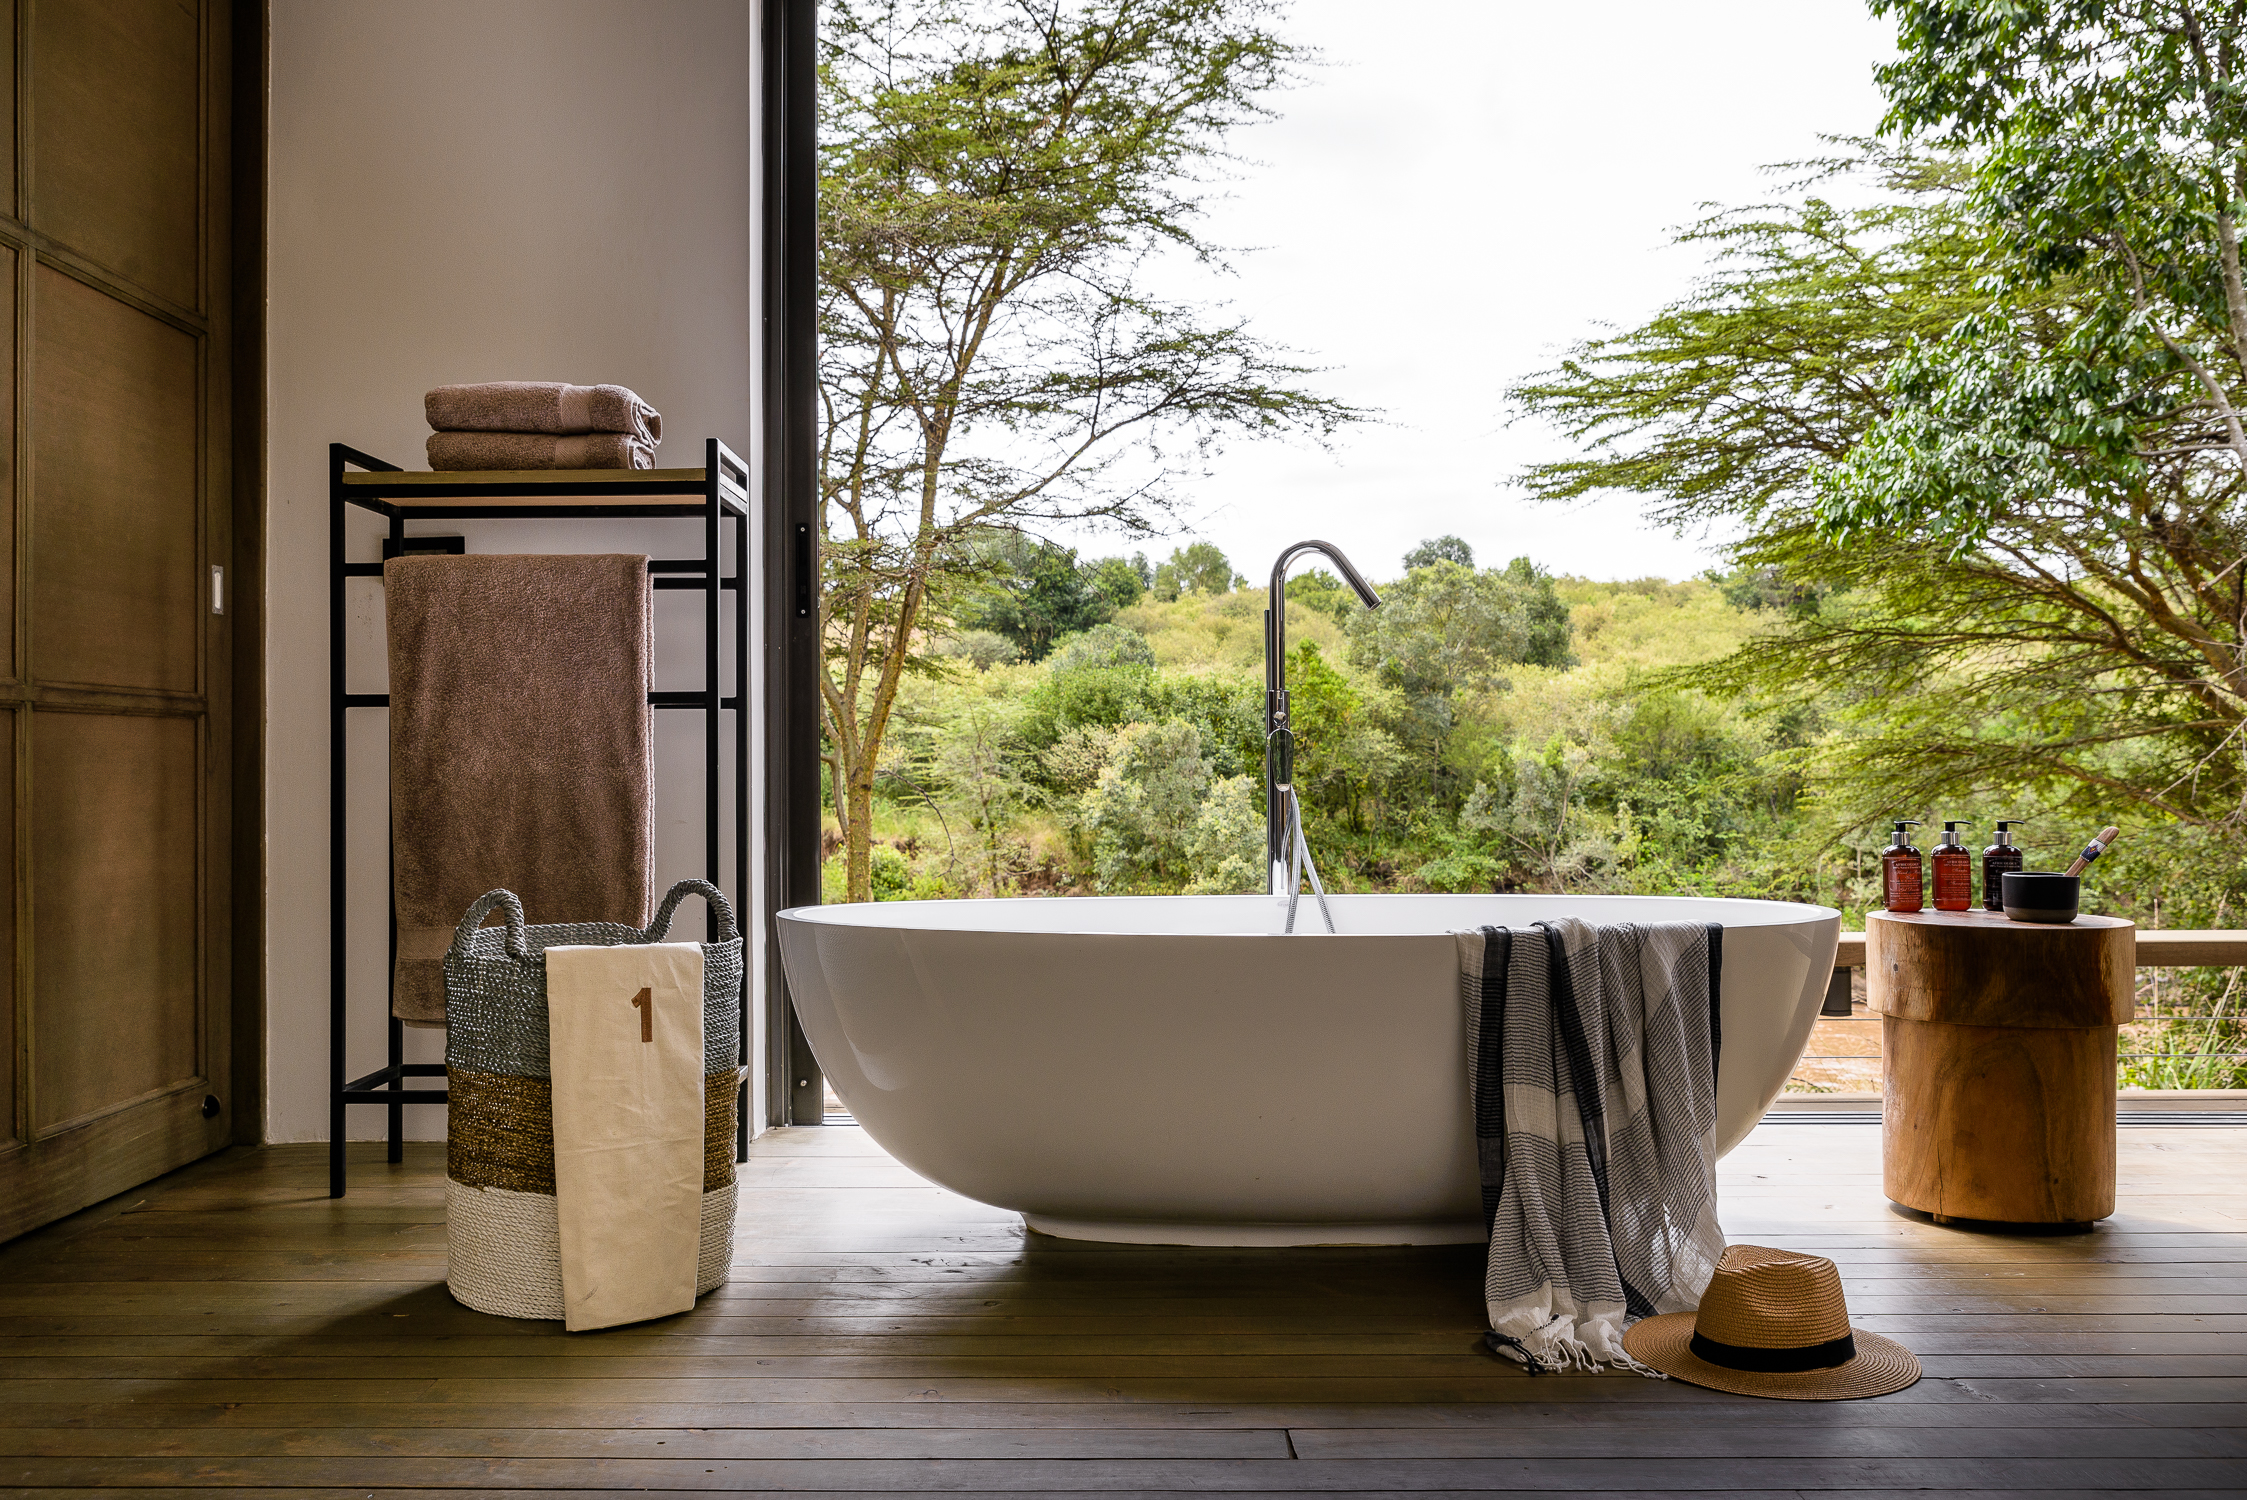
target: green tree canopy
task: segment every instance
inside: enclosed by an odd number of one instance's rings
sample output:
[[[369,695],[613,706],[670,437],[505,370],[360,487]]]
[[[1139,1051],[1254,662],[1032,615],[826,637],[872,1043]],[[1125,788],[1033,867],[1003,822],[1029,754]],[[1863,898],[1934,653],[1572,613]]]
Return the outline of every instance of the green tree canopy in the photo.
[[[1352,611],[1364,607],[1355,594],[1334,574],[1323,569],[1312,569],[1291,575],[1285,584],[1284,597],[1298,601],[1340,620]]]
[[[1464,699],[1504,686],[1506,668],[1521,664],[1563,666],[1572,662],[1570,617],[1547,576],[1522,558],[1503,569],[1477,570],[1455,561],[1440,560],[1416,569],[1382,590],[1382,607],[1345,616],[1351,662],[1397,694],[1404,711],[1395,728],[1405,747],[1431,776],[1430,797],[1444,800],[1442,761]]]
[[[1096,564],[1080,564],[1074,550],[1004,531],[982,540],[976,548],[976,569],[983,581],[956,610],[959,623],[969,629],[996,632],[1014,643],[1029,661],[1042,661],[1060,638],[1106,623],[1116,608],[1112,592],[1102,587]]]
[[[1155,653],[1144,635],[1121,625],[1104,624],[1061,642],[1049,660],[1054,672],[1068,672],[1086,668],[1139,667],[1152,668],[1156,665]]]
[[[1790,598],[1789,621],[1694,679],[1713,690],[1818,702],[1843,729],[1812,762],[1843,826],[1978,789],[2031,789],[2097,819],[2126,806],[2196,822],[2236,820],[2242,792],[2240,745],[2247,700],[2226,680],[2243,658],[2238,486],[2144,403],[2097,407],[2114,436],[2071,451],[2077,428],[2049,414],[2050,372],[2085,368],[2080,333],[2102,304],[2096,285],[1993,276],[1991,265],[2016,266],[1975,156],[1868,148],[1822,171],[1862,170],[1886,190],[1872,206],[1844,212],[1810,191],[1793,202],[1714,216],[1685,235],[1716,253],[1716,272],[1693,294],[1634,330],[1582,344],[1561,367],[1516,389],[1519,404],[1583,441],[1584,455],[1527,473],[1530,493],[1556,499],[1616,488],[1646,495],[1657,518],[1740,528],[1734,559],[1758,589]],[[2128,448],[2094,485],[2058,477],[2099,465],[2093,446]]]
[[[1440,561],[1449,561],[1472,567],[1474,560],[1473,550],[1467,542],[1457,535],[1447,535],[1423,541],[1405,555],[1402,565],[1407,572]]]
[[[1291,649],[1288,667],[1291,719],[1297,741],[1296,784],[1307,805],[1361,833],[1365,827],[1365,802],[1374,789],[1404,766],[1404,755],[1394,736],[1378,725],[1379,707],[1326,658],[1317,642],[1305,639]]]
[[[1417,568],[1382,591],[1382,608],[1349,615],[1352,659],[1377,673],[1385,684],[1414,696],[1487,689],[1502,679],[1505,666],[1523,663],[1555,667],[1570,663],[1568,611],[1553,592],[1550,579],[1524,557],[1501,569],[1476,570],[1457,561],[1441,560]]]
[[[1110,760],[1087,799],[1086,819],[1092,832],[1102,886],[1111,890],[1132,890],[1144,883],[1175,885],[1187,869],[1212,778],[1210,761],[1203,755],[1200,731],[1189,722],[1169,722],[1127,724],[1117,735]]]
[[[1088,584],[1115,608],[1127,608],[1138,603],[1147,593],[1152,583],[1152,574],[1143,552],[1130,558],[1110,557],[1085,564]]]
[[[1235,573],[1225,553],[1211,542],[1196,542],[1172,552],[1171,556],[1154,570],[1152,590],[1158,599],[1173,600],[1185,593],[1222,594],[1245,585],[1245,580]]]
[[[1877,0],[1875,11],[1897,17],[1901,55],[1880,70],[1892,132],[1924,134],[1971,153],[1975,176],[1969,205],[1992,305],[1910,350],[1888,373],[1897,408],[1874,428],[1827,485],[1827,521],[1839,535],[1890,524],[1932,527],[1964,548],[2014,510],[2069,496],[2087,511],[2160,512],[2222,546],[2239,540],[2223,503],[2247,462],[2240,393],[2247,374],[2247,290],[2241,276],[2237,226],[2247,192],[2247,19],[2237,7],[2194,0],[2048,0],[2000,5],[1938,0]]]

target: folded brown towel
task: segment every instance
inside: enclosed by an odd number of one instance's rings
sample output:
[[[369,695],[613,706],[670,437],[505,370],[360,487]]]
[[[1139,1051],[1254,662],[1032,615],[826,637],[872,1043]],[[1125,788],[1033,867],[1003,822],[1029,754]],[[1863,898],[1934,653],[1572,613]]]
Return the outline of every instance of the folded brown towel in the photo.
[[[425,413],[432,430],[445,431],[569,434],[595,432],[628,433],[655,443],[661,439],[661,416],[629,388],[611,384],[583,386],[557,382],[488,382],[437,387],[425,395]]]
[[[409,556],[385,563],[390,672],[390,780],[398,959],[392,998],[394,1015],[410,1022],[435,1025],[445,1019],[441,960],[465,908],[489,889],[512,889],[541,921],[646,923],[652,870],[649,582],[645,555]]]
[[[433,433],[427,441],[427,456],[433,471],[591,469],[645,469],[653,466],[654,443],[630,434],[607,432],[561,436],[510,432],[446,431]]]

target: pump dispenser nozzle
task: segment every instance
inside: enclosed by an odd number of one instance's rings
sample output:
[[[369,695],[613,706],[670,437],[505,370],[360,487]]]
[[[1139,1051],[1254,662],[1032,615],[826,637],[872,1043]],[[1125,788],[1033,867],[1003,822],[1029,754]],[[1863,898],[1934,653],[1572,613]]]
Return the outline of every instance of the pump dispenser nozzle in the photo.
[[[1983,909],[1992,912],[2002,911],[2002,880],[2006,873],[2021,870],[2024,854],[2013,842],[2010,829],[2026,825],[2021,819],[1996,820],[1994,842],[1983,850]]]
[[[1921,911],[1923,899],[1923,868],[1920,853],[1909,841],[1908,829],[1917,825],[1917,820],[1896,820],[1893,825],[1893,842],[1882,858],[1883,907],[1890,912],[1911,913]]]
[[[1966,911],[1972,905],[1972,860],[1968,850],[1958,842],[1957,830],[1966,823],[1962,820],[1945,820],[1940,840],[1931,856],[1934,905],[1938,911]]]

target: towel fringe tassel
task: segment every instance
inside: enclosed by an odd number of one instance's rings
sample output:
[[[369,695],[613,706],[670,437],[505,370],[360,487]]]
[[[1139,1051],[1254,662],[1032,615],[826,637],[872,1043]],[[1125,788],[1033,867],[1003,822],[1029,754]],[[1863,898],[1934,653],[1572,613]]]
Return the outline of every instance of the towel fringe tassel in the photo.
[[[1605,1361],[1594,1355],[1587,1343],[1568,1334],[1539,1329],[1541,1348],[1533,1350],[1523,1339],[1490,1330],[1484,1334],[1484,1347],[1493,1354],[1521,1364],[1531,1376],[1564,1373],[1573,1370],[1597,1374],[1609,1366],[1651,1379],[1666,1381],[1668,1374],[1639,1362],[1622,1349],[1619,1341],[1612,1343],[1612,1355]]]
[[[1522,1364],[1533,1377],[1552,1372],[1521,1339],[1490,1330],[1484,1336],[1485,1347],[1494,1354]]]

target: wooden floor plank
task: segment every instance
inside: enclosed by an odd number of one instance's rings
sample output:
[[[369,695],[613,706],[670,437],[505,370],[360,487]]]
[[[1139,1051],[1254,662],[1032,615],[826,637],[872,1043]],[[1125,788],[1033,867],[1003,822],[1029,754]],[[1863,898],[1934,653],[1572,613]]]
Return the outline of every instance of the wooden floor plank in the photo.
[[[1222,1359],[1230,1379],[1445,1379],[1466,1383],[1508,1377],[1471,1337],[1453,1334],[1448,1349],[1432,1338],[1424,1348],[1391,1348],[1374,1339],[1355,1340],[1349,1348],[1274,1349],[1270,1340],[1233,1350],[1223,1338],[1168,1352],[1091,1347],[1057,1354],[1037,1340],[1018,1350],[1012,1340],[896,1340],[897,1344],[968,1344],[952,1353],[907,1347],[883,1350],[881,1340],[857,1340],[849,1351],[798,1354],[785,1348],[742,1355],[615,1355],[580,1350],[565,1358],[534,1354],[499,1357],[408,1349],[393,1354],[87,1355],[0,1359],[0,1380],[271,1379],[327,1383],[365,1378],[562,1384],[699,1383],[718,1380],[989,1377],[1135,1381],[1195,1378],[1212,1359]],[[2222,1337],[2187,1349],[2084,1353],[1998,1341],[1995,1349],[1916,1349],[1926,1374],[1947,1377],[2000,1377],[2140,1375],[2247,1379],[2247,1358],[2237,1337]]]
[[[1482,1356],[1455,1328],[1350,1332],[1253,1327],[1219,1331],[1149,1333],[1121,1330],[1059,1334],[1001,1328],[934,1334],[888,1328],[843,1333],[677,1334],[589,1340],[534,1340],[450,1332],[439,1342],[409,1334],[269,1339],[224,1335],[69,1334],[0,1339],[0,1373],[30,1371],[62,1378],[113,1373],[106,1361],[194,1361],[198,1370],[223,1370],[225,1361],[255,1358],[264,1367],[293,1370],[310,1366],[273,1366],[271,1361],[318,1355],[322,1367],[343,1361],[365,1373],[398,1374],[426,1360],[435,1374],[472,1373],[452,1361],[512,1369],[527,1361],[566,1361],[571,1376],[644,1372],[678,1377],[795,1369],[810,1359],[919,1357],[966,1369],[965,1361],[995,1359],[1092,1360],[1125,1374],[1135,1368],[1124,1360],[1219,1357],[1309,1359]],[[2023,1327],[1917,1332],[1910,1345],[1919,1356],[1999,1354],[2104,1357],[2149,1355],[2240,1356],[2247,1340],[2237,1331],[2099,1332],[2052,1330],[2033,1320]],[[1879,1332],[1868,1318],[1855,1326]]]
[[[1165,1403],[850,1402],[777,1404],[758,1401],[607,1404],[417,1404],[402,1412],[396,1403],[20,1403],[0,1405],[0,1428],[51,1431],[115,1428],[258,1428],[295,1431],[390,1428],[408,1417],[416,1431],[445,1428],[645,1430],[967,1428],[1007,1429],[1242,1429],[1259,1422],[1287,1430],[1400,1428],[1443,1430],[1537,1425],[1579,1431],[1752,1427],[1775,1421],[1762,1405],[1699,1398],[1625,1403],[1531,1401],[1495,1403],[1309,1405],[1265,1404],[1242,1406]],[[2226,1402],[2139,1403],[2120,1405],[1962,1401],[1933,1403],[1882,1401],[1821,1404],[1790,1420],[1803,1431],[1863,1426],[1921,1428],[1985,1427],[2054,1430],[2145,1428],[2239,1428],[2239,1410]]]
[[[1669,1399],[1650,1382],[1543,1379],[1534,1393],[1525,1388],[1528,1377],[1409,1378],[1354,1372],[1335,1376],[1258,1379],[1218,1375],[1165,1379],[950,1376],[946,1377],[776,1378],[691,1381],[582,1379],[574,1380],[341,1379],[314,1382],[281,1378],[92,1379],[0,1382],[0,1401],[175,1401],[187,1392],[208,1400],[319,1404],[335,1402],[595,1403],[682,1402],[719,1399],[822,1404],[846,1401],[1080,1402],[1106,1400],[1120,1403],[1329,1404],[1388,1400],[1412,1404],[1528,1401],[1623,1403]],[[2041,1372],[2031,1377],[1935,1377],[1881,1399],[1903,1405],[1961,1400],[2028,1403],[2247,1402],[2247,1379],[2152,1376],[2063,1377]],[[1686,1398],[1728,1404],[1721,1392]]]
[[[1523,1423],[1503,1428],[944,1428],[940,1427],[695,1429],[689,1428],[184,1428],[0,1430],[0,1457],[356,1457],[770,1459],[1204,1459],[1583,1458],[1627,1446],[1632,1456],[1688,1459],[1742,1457],[1836,1458],[2005,1457],[2247,1458],[2247,1433],[2235,1428],[2099,1430],[2004,1427],[1780,1426],[1664,1421],[1592,1428]]]
[[[362,1485],[322,1487],[98,1488],[19,1488],[1,1492],[10,1497],[69,1497],[73,1500],[266,1500],[361,1500],[371,1492]],[[1687,1488],[1528,1490],[1500,1485],[1469,1488],[1308,1490],[1297,1488],[1223,1491],[1237,1497],[1284,1497],[1310,1493],[1346,1494],[1366,1500],[1482,1500],[1495,1492],[1530,1500],[1567,1496],[1569,1500],[1654,1500],[1680,1493],[1711,1493]],[[1769,1490],[1721,1490],[1733,1500],[1803,1500],[1807,1495],[1846,1494],[1853,1500],[1977,1500],[1986,1496],[2020,1497],[2021,1488],[1854,1488],[1830,1486]],[[587,1489],[507,1489],[468,1486],[438,1489],[385,1490],[385,1500],[534,1500],[614,1493]],[[821,1500],[890,1500],[903,1493],[959,1493],[939,1485],[908,1484],[875,1490],[820,1489]],[[2119,1493],[2143,1494],[2149,1490],[2071,1489],[2034,1490],[2041,1500],[2111,1500]],[[2235,1488],[2181,1488],[2158,1490],[2165,1500],[2240,1500]],[[1104,1500],[1176,1500],[1201,1490],[1099,1490]],[[1084,1494],[1084,1490],[1010,1489],[985,1491],[1006,1494],[1010,1500],[1059,1500]],[[656,1490],[635,1492],[654,1496],[704,1494],[708,1490]]]
[[[999,1428],[941,1427],[696,1429],[682,1428],[233,1428],[197,1426],[182,1428],[44,1430],[0,1429],[0,1475],[8,1458],[208,1457],[659,1458],[671,1460],[876,1459],[921,1460],[1042,1458],[1080,1460],[1286,1459],[1292,1454],[1288,1434],[1283,1428]],[[2215,1445],[2228,1435],[2204,1431],[2184,1434],[2172,1451],[2193,1457],[2231,1452]],[[2019,1429],[1993,1446],[1992,1452],[2024,1451]],[[2144,1429],[2143,1439],[2180,1438],[2180,1434]]]
[[[133,1339],[153,1349],[190,1347],[156,1342],[163,1339],[234,1340],[234,1347],[274,1351],[302,1339],[316,1339],[327,1349],[423,1344],[438,1353],[531,1348],[567,1353],[585,1344],[528,1326],[495,1328],[488,1317],[461,1309],[459,1315],[367,1312],[328,1318],[243,1312],[103,1314],[0,1318],[0,1351],[128,1352]],[[616,1350],[704,1352],[740,1347],[738,1338],[797,1336],[872,1338],[963,1336],[1099,1340],[1149,1336],[1149,1320],[1115,1315],[988,1314],[915,1310],[878,1314],[819,1313],[794,1316],[712,1315],[677,1333],[610,1333],[602,1346]],[[2030,1341],[2096,1335],[2247,1335],[2247,1314],[2096,1313],[1976,1314],[1922,1312],[1907,1314],[1857,1314],[1854,1326],[1921,1344],[1926,1336]],[[1405,1342],[1456,1337],[1456,1317],[1418,1321],[1351,1308],[1329,1308],[1313,1327],[1239,1314],[1163,1318],[1158,1325],[1169,1337],[1336,1338],[1368,1335]]]
[[[1739,1494],[2227,1494],[2247,1487],[2247,1130],[2155,1128],[2124,1133],[2121,1212],[2087,1235],[2017,1236],[1938,1226],[1881,1201],[1876,1127],[1762,1129],[1724,1164],[1724,1213],[1731,1236],[1833,1255],[1859,1326],[1901,1339],[1922,1357],[1924,1380],[1868,1403],[1767,1402],[1621,1375],[1535,1379],[1478,1351],[1480,1249],[1194,1250],[1073,1244],[1027,1233],[1017,1218],[933,1189],[848,1129],[774,1132],[744,1168],[735,1278],[683,1316],[592,1336],[470,1313],[443,1291],[442,1148],[415,1144],[397,1167],[355,1146],[351,1197],[326,1200],[324,1152],[301,1148],[227,1152],[72,1224],[0,1248],[0,1485],[15,1493],[371,1496],[673,1492],[1086,1494]]]
[[[2236,1489],[2247,1485],[2247,1460],[2172,1457],[2159,1464],[2161,1485],[2148,1483],[2147,1463],[2135,1458],[2066,1457],[1806,1458],[1698,1457],[1688,1464],[1665,1458],[1610,1457],[1469,1459],[1453,1458],[1120,1460],[1021,1459],[928,1461],[880,1459],[472,1459],[396,1456],[381,1460],[385,1475],[400,1486],[715,1492],[783,1492],[865,1490],[998,1494],[1021,1490],[1351,1493],[1364,1491],[1658,1488],[1681,1492],[1834,1488],[1829,1476],[1844,1472],[1857,1487],[2049,1490],[2064,1487],[2116,1490],[2161,1488]],[[358,1457],[192,1458],[0,1458],[0,1486],[331,1486],[351,1484],[369,1461]]]
[[[1664,1423],[1595,1434],[1535,1425],[1478,1429],[1291,1429],[1295,1454],[1304,1459],[1391,1458],[1577,1458],[1627,1443],[1631,1456],[1700,1460],[1736,1457],[1855,1458],[2130,1458],[2164,1460],[2181,1457],[2247,1459],[2247,1431],[2232,1427],[2173,1430],[1852,1427],[1821,1429],[1798,1425],[1754,1427]]]

